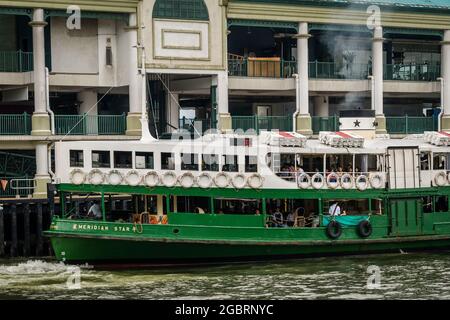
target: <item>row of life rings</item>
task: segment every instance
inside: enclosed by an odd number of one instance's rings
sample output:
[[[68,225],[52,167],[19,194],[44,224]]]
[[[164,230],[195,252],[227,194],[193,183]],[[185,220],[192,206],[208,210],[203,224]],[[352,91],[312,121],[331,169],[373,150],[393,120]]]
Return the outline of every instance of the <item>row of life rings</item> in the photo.
[[[375,189],[383,188],[385,184],[384,177],[379,173],[373,173],[368,177],[364,175],[358,175],[355,180],[353,176],[347,173],[340,176],[335,173],[330,173],[325,179],[322,173],[316,173],[310,177],[307,173],[301,173],[297,179],[297,184],[299,188],[304,189],[311,187],[315,189],[322,189],[326,184],[328,188],[332,189],[336,189],[340,186],[343,189],[350,189],[355,186],[357,189],[362,191],[367,189],[370,186]]]
[[[434,177],[434,182],[436,186],[445,186],[448,182],[450,185],[450,171],[448,174],[444,171],[441,171],[437,173],[436,174]]]
[[[104,173],[98,169],[93,169],[87,175],[81,169],[74,169],[70,174],[71,183],[78,185],[85,183],[96,185],[104,183],[112,185],[119,185],[123,183],[133,186],[136,186],[142,183],[149,187],[154,187],[161,184],[167,187],[174,187],[179,183],[182,187],[187,188],[193,187],[195,184],[202,188],[209,188],[214,185],[220,188],[224,188],[231,186],[237,189],[243,188],[247,186],[254,189],[258,189],[263,186],[264,178],[260,175],[255,173],[247,177],[243,174],[238,174],[231,176],[224,172],[217,173],[214,177],[210,174],[206,172],[201,173],[196,177],[192,172],[187,172],[177,177],[175,172],[169,171],[160,175],[155,171],[150,171],[142,177],[137,170],[130,170],[125,176],[119,170],[112,170],[108,173]]]

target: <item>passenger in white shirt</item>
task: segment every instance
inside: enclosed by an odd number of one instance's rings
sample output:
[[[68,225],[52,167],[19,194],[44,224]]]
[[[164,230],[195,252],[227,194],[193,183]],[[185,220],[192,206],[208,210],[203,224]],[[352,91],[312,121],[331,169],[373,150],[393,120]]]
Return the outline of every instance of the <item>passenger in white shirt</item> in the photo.
[[[337,216],[341,215],[341,209],[338,204],[338,202],[336,202],[330,206],[329,211],[329,215],[332,216]]]
[[[88,212],[88,216],[94,215],[93,216],[97,219],[103,218],[102,217],[102,213],[100,207],[98,203],[94,202],[90,208]]]

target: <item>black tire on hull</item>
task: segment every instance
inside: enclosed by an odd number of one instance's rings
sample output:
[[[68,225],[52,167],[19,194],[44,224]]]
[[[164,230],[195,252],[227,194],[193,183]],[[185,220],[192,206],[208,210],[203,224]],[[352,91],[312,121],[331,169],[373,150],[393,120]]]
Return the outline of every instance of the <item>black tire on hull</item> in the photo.
[[[342,233],[342,227],[340,223],[336,221],[329,221],[331,222],[327,225],[326,232],[327,236],[332,239],[336,239],[340,237]]]
[[[372,233],[373,230],[372,226],[369,221],[365,220],[363,221],[362,221],[358,224],[357,229],[358,235],[363,238],[365,238],[369,237]]]

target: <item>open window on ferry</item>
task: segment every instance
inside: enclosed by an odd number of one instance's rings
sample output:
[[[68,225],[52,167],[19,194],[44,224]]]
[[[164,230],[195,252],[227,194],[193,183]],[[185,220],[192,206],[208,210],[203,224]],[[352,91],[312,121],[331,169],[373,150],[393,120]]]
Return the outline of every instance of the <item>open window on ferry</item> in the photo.
[[[181,156],[181,170],[185,170],[198,171],[198,154],[182,153]]]
[[[383,214],[384,208],[382,199],[328,199],[323,201],[323,215],[330,215],[335,214],[344,216],[379,215]],[[338,206],[339,213],[329,211],[338,207],[331,207],[336,202]]]
[[[430,163],[431,153],[429,152],[420,152],[420,164],[421,170],[430,170]]]
[[[316,199],[266,199],[267,221],[267,227],[319,227],[319,201]]]
[[[450,170],[450,166],[449,162],[450,158],[450,153],[435,153],[433,156],[433,170]]]
[[[135,157],[135,165],[136,169],[154,169],[154,159],[153,152],[136,152]]]
[[[83,156],[84,154],[82,150],[70,150],[70,167],[84,167],[84,160]]]
[[[175,168],[175,158],[173,153],[161,153],[161,169],[164,170],[174,170]]]
[[[92,154],[92,168],[109,168],[111,167],[110,156],[110,151],[94,151],[93,149]]]
[[[132,168],[132,152],[124,151],[114,151],[114,167],[117,168]]]
[[[245,156],[245,172],[256,172],[258,171],[257,162],[257,156]]]
[[[254,215],[260,215],[262,212],[262,200],[258,199],[244,199],[240,198],[236,199],[232,198],[218,198],[214,200],[215,213],[220,214],[231,214]]]
[[[435,212],[449,212],[449,197],[447,196],[435,196]]]
[[[330,154],[326,156],[326,172],[335,172],[339,174],[342,173],[353,173],[353,155],[351,154]]]
[[[222,171],[227,172],[237,172],[239,171],[238,160],[238,156],[236,155],[223,155],[223,160]]]
[[[203,154],[202,157],[202,171],[219,171],[219,156],[214,154]]]
[[[211,206],[211,197],[187,196],[177,196],[177,210],[173,210],[180,213],[198,213],[200,214],[211,213],[213,209]]]

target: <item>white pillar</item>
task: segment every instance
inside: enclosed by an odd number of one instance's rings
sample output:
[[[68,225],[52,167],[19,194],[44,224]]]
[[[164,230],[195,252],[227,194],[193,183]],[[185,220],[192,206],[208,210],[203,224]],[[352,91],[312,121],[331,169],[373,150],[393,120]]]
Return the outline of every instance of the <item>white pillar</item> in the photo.
[[[309,113],[309,63],[308,44],[308,40],[311,36],[308,32],[308,24],[305,22],[300,22],[298,27],[300,32],[295,36],[297,39],[297,67],[299,79],[299,85],[296,89],[297,91],[297,108],[298,112],[296,123],[297,131],[304,134],[312,134],[311,125],[311,117]]]
[[[126,29],[128,33],[129,67],[128,65],[129,88],[129,112],[127,116],[127,135],[141,135],[141,125],[140,121],[141,115],[141,76],[139,72],[138,54],[137,15],[133,13],[129,15],[129,25]]]
[[[372,73],[374,84],[373,97],[372,97],[375,110],[376,121],[378,124],[376,131],[378,133],[386,133],[386,127],[383,106],[383,39],[383,28],[379,26],[374,29],[373,35],[372,48],[372,54],[373,58],[372,63]]]
[[[169,92],[167,95],[168,115],[167,119],[170,125],[176,128],[180,127],[179,126],[180,111],[179,108],[179,94],[175,93],[170,94]],[[174,131],[175,129],[171,127],[169,127],[169,132]]]
[[[450,30],[445,30],[443,40],[441,43],[441,75],[443,83],[443,91],[441,105],[443,112],[441,127],[442,130],[450,130]]]
[[[218,87],[216,92],[217,96],[217,114],[219,123],[218,128],[222,130],[228,130],[232,128],[231,117],[229,113],[228,96],[228,75],[227,71],[222,71],[212,78],[212,85]]]
[[[314,97],[314,115],[322,117],[325,117],[329,116],[329,97],[327,96],[318,96]]]
[[[77,95],[77,100],[81,103],[79,113],[82,114],[86,113],[89,115],[97,115],[98,113],[98,105],[96,105],[97,101],[97,92],[93,90],[82,90],[84,91],[80,91]]]
[[[33,43],[33,65],[34,87],[34,111],[32,121],[32,135],[51,135],[49,117],[46,108],[46,86],[45,63],[45,44],[44,29],[47,24],[45,21],[44,13],[43,9],[38,8],[33,10],[33,20],[28,24],[32,27]]]
[[[38,198],[45,198],[47,195],[46,190],[47,192],[47,183],[50,182],[50,178],[48,168],[48,164],[49,164],[47,144],[46,142],[40,142],[35,146],[36,162],[36,173],[35,178],[36,186],[34,192],[33,197]]]

